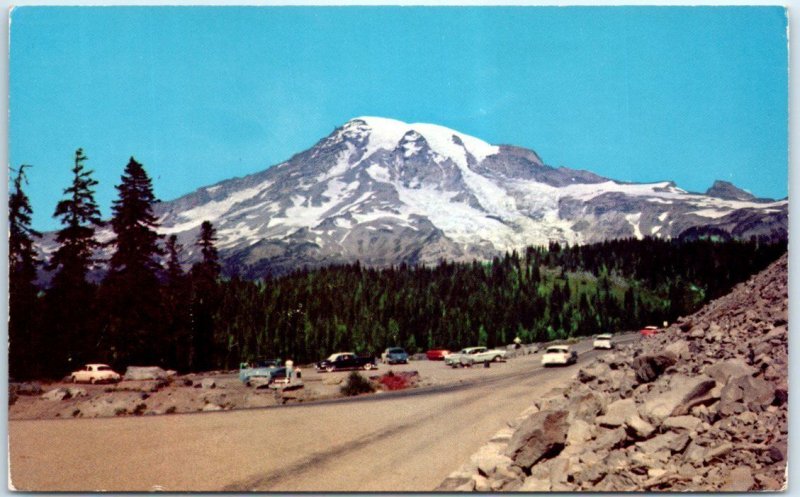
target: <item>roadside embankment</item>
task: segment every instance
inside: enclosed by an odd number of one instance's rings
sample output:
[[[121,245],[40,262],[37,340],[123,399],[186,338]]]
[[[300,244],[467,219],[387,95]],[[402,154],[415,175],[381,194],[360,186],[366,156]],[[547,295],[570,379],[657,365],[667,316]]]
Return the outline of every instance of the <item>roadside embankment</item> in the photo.
[[[540,398],[437,487],[439,491],[721,491],[779,490],[785,488],[788,433],[788,258],[786,254],[768,268],[690,316],[682,318],[663,332],[605,355],[579,369],[572,381]]]

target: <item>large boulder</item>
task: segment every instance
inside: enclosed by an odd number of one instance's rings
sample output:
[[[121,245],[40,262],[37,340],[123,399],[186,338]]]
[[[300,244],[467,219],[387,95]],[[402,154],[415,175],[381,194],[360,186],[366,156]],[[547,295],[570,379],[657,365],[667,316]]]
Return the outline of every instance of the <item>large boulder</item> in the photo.
[[[724,360],[710,365],[705,368],[704,373],[715,380],[721,385],[725,385],[730,379],[742,376],[752,376],[756,372],[755,368],[751,367],[742,358],[734,358],[732,359]]]
[[[500,469],[505,469],[511,466],[514,462],[508,456],[502,453],[502,447],[500,444],[490,443],[483,446],[475,453],[470,457],[470,462],[475,465],[481,474],[487,477],[491,476]]]
[[[690,348],[688,342],[684,340],[678,340],[663,348],[666,353],[674,355],[676,359],[681,360],[687,360],[691,358]]]
[[[775,397],[775,389],[772,384],[760,378],[754,378],[750,376],[739,376],[739,377],[729,380],[722,390],[718,411],[722,416],[728,416],[746,411],[747,410],[759,412],[763,410],[772,403]]]
[[[529,468],[542,459],[555,456],[562,450],[565,444],[568,430],[567,416],[568,412],[564,410],[551,410],[537,412],[523,422],[510,441],[504,454],[514,460],[515,464],[523,468]]]
[[[670,352],[655,353],[657,354],[640,355],[633,360],[632,367],[635,372],[637,380],[642,383],[646,383],[651,382],[659,377],[668,367],[673,365],[677,362],[676,355]]]
[[[166,371],[159,367],[153,366],[149,367],[129,366],[126,371],[123,377],[124,380],[158,380],[167,379],[168,375]]]
[[[681,452],[685,449],[689,442],[689,435],[685,432],[680,433],[672,432],[668,432],[648,440],[636,443],[636,446],[640,448],[645,454],[650,454],[659,452],[663,450],[669,450],[673,453],[677,452]]]
[[[568,409],[570,413],[569,418],[570,422],[577,419],[589,422],[593,421],[596,417],[603,412],[606,406],[606,402],[604,398],[591,391],[575,394],[569,399]]]
[[[596,423],[602,426],[615,428],[623,425],[629,416],[636,413],[636,405],[634,399],[621,399],[609,404],[604,415],[596,417]]]
[[[636,438],[643,439],[650,437],[654,433],[655,429],[653,425],[642,419],[639,415],[634,413],[626,418],[625,423],[626,428],[629,433]]]
[[[66,388],[57,388],[48,391],[42,394],[41,397],[42,399],[52,401],[58,401],[70,398],[71,396]]]
[[[627,434],[625,429],[621,427],[613,429],[604,429],[602,428],[597,430],[595,440],[590,444],[594,450],[612,450],[621,446],[627,439]]]
[[[596,361],[580,369],[577,376],[579,381],[583,383],[587,383],[596,379],[605,377],[609,369],[607,364]]]
[[[595,430],[594,425],[592,425],[587,422],[580,419],[576,419],[570,423],[567,435],[567,443],[572,446],[579,446],[593,437]]]
[[[61,387],[49,391],[41,395],[41,399],[57,401],[87,396],[87,393],[85,389],[76,387],[66,387],[68,388]]]
[[[649,396],[639,408],[640,415],[646,420],[659,426],[663,420],[681,410],[690,408],[694,400],[701,398],[715,386],[715,380],[703,375],[693,377],[677,374],[670,379],[668,391]]]
[[[732,470],[720,490],[724,492],[749,492],[755,483],[750,468],[746,467],[740,467]]]

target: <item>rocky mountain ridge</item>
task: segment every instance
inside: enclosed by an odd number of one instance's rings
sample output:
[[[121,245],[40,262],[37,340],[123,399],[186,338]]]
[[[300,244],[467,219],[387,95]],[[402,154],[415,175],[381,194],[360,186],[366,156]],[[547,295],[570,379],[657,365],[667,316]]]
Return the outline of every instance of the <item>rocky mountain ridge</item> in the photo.
[[[386,266],[403,262],[429,264],[444,259],[456,261],[481,260],[530,245],[546,245],[551,241],[582,245],[614,238],[654,236],[673,239],[692,229],[694,237],[708,233],[740,238],[759,236],[784,240],[787,232],[788,202],[749,199],[733,186],[712,188],[706,195],[688,193],[669,181],[647,184],[622,183],[585,171],[546,165],[534,151],[507,145],[492,145],[474,137],[440,126],[421,123],[409,124],[387,118],[365,117],[352,119],[313,146],[285,162],[246,177],[227,180],[170,201],[158,203],[155,208],[163,235],[176,235],[187,252],[187,264],[198,258],[195,244],[201,222],[210,220],[218,231],[220,255],[228,272],[250,277],[278,274],[303,266],[313,267],[358,261],[367,266]],[[54,250],[52,234],[40,246],[44,253]],[[112,238],[108,230],[100,230],[101,241]]]
[[[786,254],[768,268],[691,316],[683,318],[661,333],[581,366],[572,382],[538,400],[507,429],[502,430],[436,489],[446,491],[712,491],[745,492],[755,490],[777,491],[786,488],[788,429],[788,258]]]

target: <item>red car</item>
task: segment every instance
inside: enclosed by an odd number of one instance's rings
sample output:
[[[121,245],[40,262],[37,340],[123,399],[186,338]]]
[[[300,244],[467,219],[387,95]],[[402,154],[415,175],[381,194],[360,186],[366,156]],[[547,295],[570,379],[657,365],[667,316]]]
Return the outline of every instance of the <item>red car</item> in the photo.
[[[444,360],[445,355],[449,354],[451,351],[444,349],[434,349],[426,351],[426,355],[428,360]]]
[[[658,330],[659,329],[655,326],[647,326],[640,330],[640,334],[643,336],[651,336],[657,334]]]

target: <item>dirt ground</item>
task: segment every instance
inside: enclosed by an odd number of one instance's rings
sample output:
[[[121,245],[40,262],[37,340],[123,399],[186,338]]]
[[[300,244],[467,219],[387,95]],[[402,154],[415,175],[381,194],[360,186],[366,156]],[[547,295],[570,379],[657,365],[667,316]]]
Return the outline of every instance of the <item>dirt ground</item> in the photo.
[[[310,365],[300,366],[303,374],[304,388],[288,391],[278,391],[267,388],[246,387],[238,378],[238,371],[214,372],[174,376],[168,380],[124,380],[118,383],[98,385],[57,382],[40,384],[41,392],[32,395],[21,392],[9,407],[9,419],[96,418],[100,417],[156,415],[205,411],[232,410],[265,407],[289,403],[298,403],[342,397],[341,388],[350,372],[319,373]],[[363,376],[371,378],[378,389],[377,394],[384,388],[376,381],[378,377],[387,373],[416,372],[410,388],[417,388],[448,384],[501,374],[512,370],[521,357],[513,357],[504,362],[492,363],[488,369],[483,366],[454,369],[444,365],[443,361],[413,360],[406,364],[393,365],[379,364],[378,368],[370,371],[359,371]],[[526,349],[531,355],[534,349]],[[52,398],[46,398],[49,391]],[[52,392],[59,389],[63,392]]]

